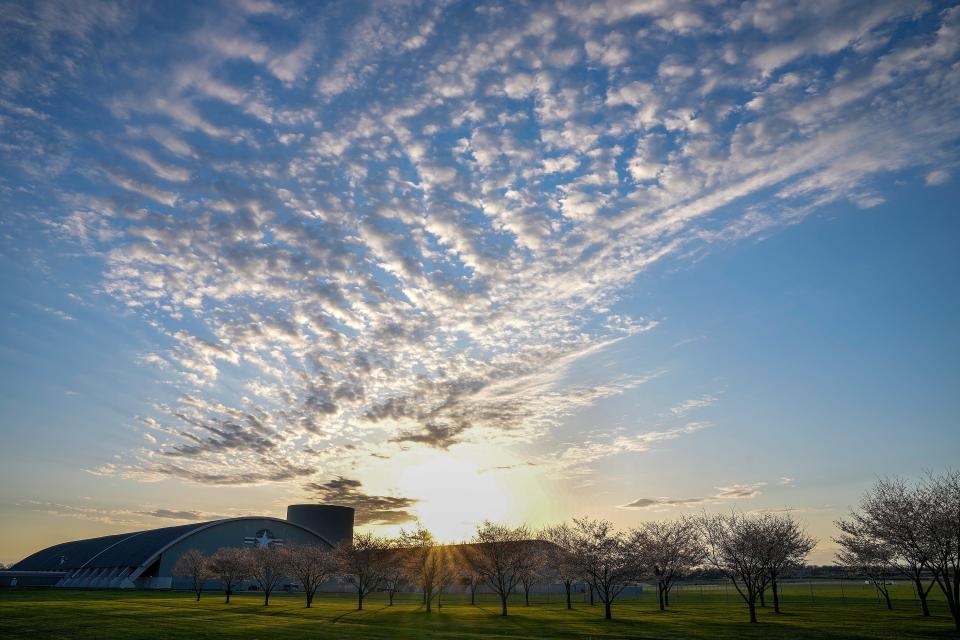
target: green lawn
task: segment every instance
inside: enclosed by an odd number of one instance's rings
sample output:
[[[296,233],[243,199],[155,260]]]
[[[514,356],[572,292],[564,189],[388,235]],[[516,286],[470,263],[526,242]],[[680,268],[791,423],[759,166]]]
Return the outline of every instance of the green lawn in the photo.
[[[771,608],[761,609],[759,625],[748,624],[746,609],[735,593],[714,585],[709,587],[686,586],[674,595],[671,612],[658,612],[650,594],[616,603],[613,622],[603,620],[603,607],[577,602],[573,611],[566,611],[557,596],[539,600],[528,607],[513,602],[508,619],[501,617],[495,600],[487,595],[476,607],[460,596],[446,597],[442,609],[428,616],[410,594],[390,608],[379,593],[369,598],[362,612],[355,611],[355,601],[347,595],[319,594],[312,610],[304,609],[302,596],[275,595],[268,607],[262,607],[262,596],[244,593],[225,606],[221,594],[206,593],[198,604],[190,593],[109,591],[37,590],[0,590],[0,638],[248,638],[413,638],[693,638],[958,638],[941,597],[932,601],[933,618],[921,618],[909,585],[896,585],[895,611],[887,611],[867,587],[847,580],[842,593],[837,583],[815,582],[812,595],[809,583],[791,584],[785,589],[784,613],[775,616]]]

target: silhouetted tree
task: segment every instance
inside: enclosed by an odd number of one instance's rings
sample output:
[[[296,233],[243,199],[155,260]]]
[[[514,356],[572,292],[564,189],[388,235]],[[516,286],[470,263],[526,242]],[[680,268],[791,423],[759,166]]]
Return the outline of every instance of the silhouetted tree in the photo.
[[[401,530],[400,543],[404,548],[404,553],[406,558],[407,574],[411,582],[419,587],[422,592],[426,613],[431,613],[433,600],[443,586],[449,582],[453,568],[446,548],[436,545],[435,539],[431,532],[418,523],[416,529],[409,531]]]
[[[883,597],[888,609],[893,609],[888,584],[896,569],[895,561],[896,551],[890,543],[876,536],[866,527],[855,519],[841,520],[834,522],[841,533],[833,540],[841,547],[836,556],[838,563],[846,567],[854,574],[866,576]]]
[[[454,559],[459,579],[459,583],[470,595],[470,604],[475,606],[477,589],[483,582],[483,578],[469,558],[469,551],[464,547],[459,547]]]
[[[178,576],[190,578],[193,589],[196,595],[196,601],[200,601],[201,593],[203,589],[204,582],[212,576],[209,566],[209,558],[204,553],[197,549],[190,549],[180,556],[174,565],[172,572],[174,576]]]
[[[773,514],[765,519],[768,530],[768,543],[770,547],[767,557],[767,570],[774,601],[774,613],[780,613],[780,598],[778,581],[785,571],[802,566],[807,556],[816,544],[816,540],[805,533],[801,525],[789,514]]]
[[[771,548],[767,515],[746,515],[734,511],[727,515],[701,516],[700,522],[704,535],[707,561],[732,582],[740,596],[748,605],[750,623],[756,623],[756,604],[758,598],[769,582],[769,555]]]
[[[334,571],[332,554],[320,545],[314,544],[288,544],[280,548],[291,577],[295,578],[305,595],[306,603],[306,608],[310,608],[318,588]]]
[[[538,540],[529,540],[524,543],[526,548],[524,552],[526,556],[518,574],[519,582],[524,594],[524,600],[525,606],[529,606],[530,602],[530,593],[534,585],[541,581],[546,567],[546,556],[543,543]]]
[[[408,582],[408,569],[405,551],[401,546],[400,541],[396,539],[388,539],[387,544],[387,557],[381,581],[381,587],[388,597],[388,607],[393,605],[395,596]]]
[[[661,611],[669,606],[669,595],[675,580],[702,563],[705,559],[706,555],[699,523],[692,518],[684,517],[673,521],[653,521],[644,523],[630,533],[629,542],[639,557],[645,573],[651,574],[657,583],[658,603]]]
[[[625,588],[640,577],[640,564],[638,556],[629,547],[620,533],[616,532],[609,521],[585,518],[573,520],[573,529],[576,540],[576,555],[579,571],[594,590],[605,607],[605,619],[612,619],[612,604]]]
[[[547,543],[544,548],[547,567],[564,585],[567,610],[572,609],[571,591],[573,582],[581,578],[576,553],[576,541],[573,530],[568,524],[563,523],[558,525],[547,527],[540,531],[537,537]]]
[[[957,630],[960,631],[960,471],[951,470],[936,476],[930,475],[924,482],[921,489],[923,507],[928,519],[926,530],[929,567],[945,597]]]
[[[234,587],[250,576],[249,558],[244,549],[229,547],[218,549],[210,558],[209,565],[210,572],[223,584],[226,598],[225,602],[229,604]]]
[[[357,590],[358,604],[357,609],[362,611],[364,598],[379,587],[387,566],[391,558],[391,545],[387,539],[367,533],[354,535],[353,540],[341,541],[334,550],[335,561],[338,573]]]
[[[478,528],[473,540],[473,545],[466,548],[465,552],[474,569],[500,598],[502,616],[508,616],[507,600],[519,582],[520,574],[524,569],[527,555],[524,543],[530,537],[528,528],[524,526],[513,528],[486,521]]]

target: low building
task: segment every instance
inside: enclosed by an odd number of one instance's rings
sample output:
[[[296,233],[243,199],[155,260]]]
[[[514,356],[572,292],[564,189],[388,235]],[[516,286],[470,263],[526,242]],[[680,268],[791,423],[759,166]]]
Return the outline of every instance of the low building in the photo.
[[[0,573],[0,587],[48,586],[86,588],[137,588],[156,589],[189,588],[189,578],[173,576],[172,571],[178,558],[188,550],[197,549],[209,555],[221,548],[297,544],[317,544],[330,548],[353,535],[354,513],[353,508],[331,505],[290,505],[286,519],[260,516],[248,516],[175,526],[61,543],[36,552]]]

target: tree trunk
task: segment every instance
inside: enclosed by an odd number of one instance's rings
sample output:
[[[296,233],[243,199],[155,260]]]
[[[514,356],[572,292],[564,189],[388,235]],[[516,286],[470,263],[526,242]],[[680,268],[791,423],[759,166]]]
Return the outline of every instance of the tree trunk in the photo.
[[[312,593],[308,590],[306,593],[306,608],[311,608],[313,599],[314,597],[314,593]]]
[[[774,608],[775,613],[780,613],[780,603],[778,589],[778,584],[776,578],[772,578],[771,588],[773,596]]]
[[[757,623],[756,609],[756,605],[755,596],[748,599],[748,605],[749,611],[750,623]]]
[[[566,595],[566,606],[567,610],[572,610],[571,593],[571,582],[569,581],[564,582]]]
[[[529,606],[530,602],[529,601],[529,595],[530,591],[529,587],[524,587],[525,605],[525,606]]]
[[[508,615],[507,608],[507,596],[503,595],[501,595],[501,602],[502,616],[506,616]]]
[[[230,603],[230,599],[232,591],[228,588],[225,592],[226,600],[225,598],[225,603],[228,604]]]
[[[428,614],[432,612],[432,597],[428,597],[425,591],[424,598],[425,598],[426,612]]]
[[[363,594],[361,590],[358,590],[358,606],[357,610],[362,610],[363,608]]]
[[[760,598],[760,606],[762,607],[766,607],[765,597],[766,587],[765,587],[760,590],[759,594]]]
[[[475,605],[475,600],[476,588],[472,586],[471,591],[471,605]]]
[[[605,601],[605,619],[608,620],[612,620],[611,603],[608,599],[608,601]]]
[[[922,613],[923,617],[930,617],[930,613],[927,600],[927,593],[924,591],[922,582],[919,576],[915,576],[914,579],[917,596],[920,601]]]
[[[591,607],[594,606],[595,602],[594,597],[594,590],[592,585],[588,585],[590,595],[589,599],[589,603]]]
[[[269,602],[270,592],[265,590],[264,595],[265,597],[264,602],[264,606],[268,606]]]
[[[888,589],[884,588],[882,592],[885,599],[886,605],[888,610],[892,610],[893,609]]]
[[[198,602],[200,601],[201,593],[202,592],[198,591],[196,593],[196,602]]]
[[[664,601],[665,607],[669,608],[670,604],[669,597],[670,599],[670,587],[669,582],[664,588]]]
[[[664,612],[665,609],[663,585],[659,584],[657,586],[658,595],[658,599],[659,609]]]

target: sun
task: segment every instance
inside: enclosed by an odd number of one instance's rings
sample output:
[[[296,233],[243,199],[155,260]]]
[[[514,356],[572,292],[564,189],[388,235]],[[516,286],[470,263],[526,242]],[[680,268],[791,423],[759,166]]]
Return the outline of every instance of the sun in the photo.
[[[416,459],[406,462],[396,479],[397,490],[403,495],[413,497],[419,501],[413,510],[423,524],[441,541],[454,542],[469,539],[473,534],[477,524],[486,519],[507,522],[523,522],[528,499],[535,483],[525,478],[522,483],[499,472],[497,467],[502,465],[503,453],[481,447],[468,447],[456,452],[444,451],[420,451],[414,454]]]

